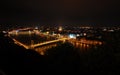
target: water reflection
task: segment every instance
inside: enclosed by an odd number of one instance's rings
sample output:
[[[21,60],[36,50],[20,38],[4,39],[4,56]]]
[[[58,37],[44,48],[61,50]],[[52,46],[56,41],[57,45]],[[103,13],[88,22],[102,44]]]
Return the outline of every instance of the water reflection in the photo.
[[[73,39],[69,41],[71,44],[74,44],[72,45],[78,49],[83,52],[83,51],[87,51],[91,49],[92,48],[97,48],[97,46],[99,46],[103,44],[101,41],[91,40],[82,39],[78,40],[73,40]]]
[[[41,47],[35,48],[35,51],[41,54],[42,55],[44,55],[47,49],[48,50],[49,49],[57,46],[57,44],[52,44],[50,45],[43,46]]]

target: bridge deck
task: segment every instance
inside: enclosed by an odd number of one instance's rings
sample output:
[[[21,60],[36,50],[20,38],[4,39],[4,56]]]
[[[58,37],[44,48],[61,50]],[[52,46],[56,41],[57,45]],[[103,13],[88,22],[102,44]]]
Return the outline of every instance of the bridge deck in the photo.
[[[34,48],[38,46],[42,46],[47,44],[54,43],[60,41],[66,40],[68,38],[61,38],[63,39],[54,40],[45,42],[32,45],[31,47]]]

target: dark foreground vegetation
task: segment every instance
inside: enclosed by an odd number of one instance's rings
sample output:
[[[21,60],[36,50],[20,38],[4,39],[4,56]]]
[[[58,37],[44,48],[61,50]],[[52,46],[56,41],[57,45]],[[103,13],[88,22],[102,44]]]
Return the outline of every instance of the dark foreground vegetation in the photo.
[[[0,34],[0,74],[3,75],[39,75],[50,74],[48,75],[55,74],[55,75],[62,74],[72,74],[77,75],[75,74],[84,75],[100,75],[104,74],[109,75],[113,75],[120,74],[120,49],[120,38],[119,40],[120,35],[113,33],[109,34],[110,39],[104,39],[106,40],[106,44],[101,46],[99,46],[96,48],[90,48],[92,49],[86,52],[82,52],[78,49],[74,48],[74,46],[69,43],[65,43],[58,46],[54,48],[47,50],[44,56],[39,55],[39,53],[38,53],[33,50],[27,50],[15,44],[14,43],[9,37],[3,35],[5,34],[1,33]],[[114,35],[115,36],[110,36],[110,35]],[[118,31],[117,33],[119,33]]]

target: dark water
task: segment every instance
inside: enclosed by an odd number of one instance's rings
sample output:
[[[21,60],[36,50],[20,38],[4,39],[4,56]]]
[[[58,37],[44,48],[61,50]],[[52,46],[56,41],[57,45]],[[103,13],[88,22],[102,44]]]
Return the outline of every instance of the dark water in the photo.
[[[54,40],[55,38],[48,36],[39,35],[33,34],[20,34],[18,35],[11,35],[11,37],[19,41],[24,44],[28,45],[40,43],[47,41]]]

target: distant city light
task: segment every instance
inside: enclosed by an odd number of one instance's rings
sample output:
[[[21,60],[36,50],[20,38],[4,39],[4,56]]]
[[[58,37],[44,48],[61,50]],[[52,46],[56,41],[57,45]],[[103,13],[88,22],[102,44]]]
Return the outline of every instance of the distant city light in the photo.
[[[31,34],[31,31],[29,29],[29,34]]]
[[[38,29],[38,27],[35,27],[35,29]]]
[[[107,31],[106,27],[104,30],[103,28],[103,31]]]
[[[88,34],[85,33],[82,35],[86,36]]]
[[[5,31],[3,31],[3,33],[8,33]]]
[[[75,34],[71,34],[70,33],[69,38],[74,38],[75,39],[76,38]]]
[[[60,26],[58,30],[61,31],[64,29]]]
[[[76,36],[80,36],[78,33]]]
[[[49,34],[48,30],[46,33]]]
[[[114,30],[109,30],[109,32],[114,32]]]
[[[19,30],[16,30],[16,32],[19,32]]]
[[[18,34],[19,30],[16,30],[16,36]]]

